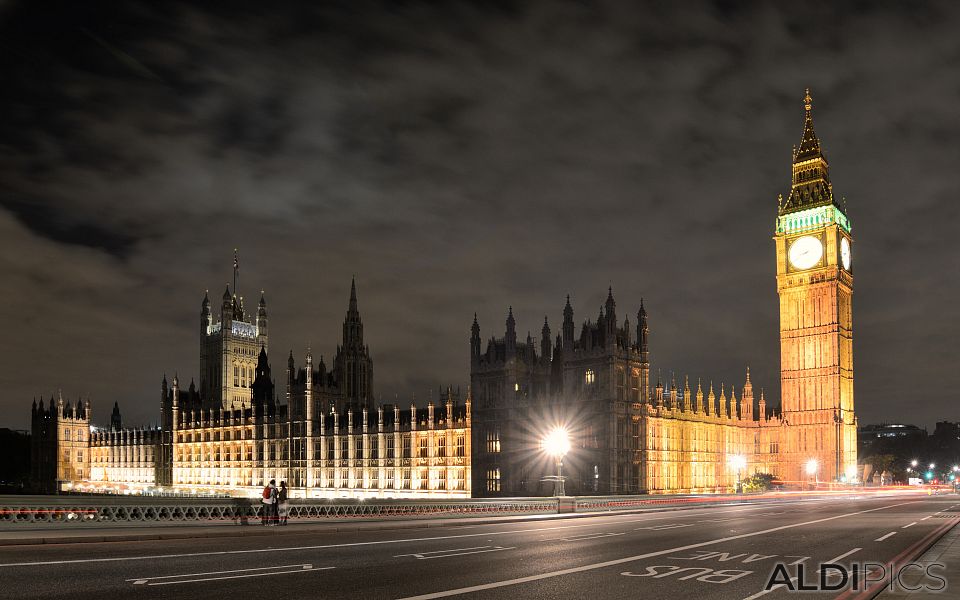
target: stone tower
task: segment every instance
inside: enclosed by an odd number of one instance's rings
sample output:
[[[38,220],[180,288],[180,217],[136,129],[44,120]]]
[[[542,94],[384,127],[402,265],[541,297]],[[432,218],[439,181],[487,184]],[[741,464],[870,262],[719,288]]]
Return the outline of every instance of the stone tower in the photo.
[[[811,98],[808,89],[804,99],[805,115],[801,144],[793,151],[792,186],[787,200],[780,198],[774,238],[777,258],[777,285],[780,302],[781,376],[782,415],[786,425],[786,437],[781,445],[782,476],[791,480],[817,479],[824,481],[841,479],[855,469],[857,454],[853,390],[852,327],[852,293],[853,289],[851,224],[845,209],[834,195],[829,174],[829,166],[814,130]]]
[[[214,323],[209,297],[206,293],[202,302],[200,325],[201,345],[200,394],[206,407],[240,408],[251,406],[251,387],[254,381],[257,361],[261,346],[268,351],[268,322],[266,301],[262,290],[257,314],[246,314],[242,296],[237,295],[238,262],[235,256],[234,265],[234,283],[233,294],[228,283],[222,298],[219,322]]]

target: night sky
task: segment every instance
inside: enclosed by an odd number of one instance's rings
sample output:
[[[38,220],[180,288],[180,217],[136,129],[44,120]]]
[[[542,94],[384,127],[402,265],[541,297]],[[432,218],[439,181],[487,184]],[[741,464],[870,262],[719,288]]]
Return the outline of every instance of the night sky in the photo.
[[[508,3],[307,3],[296,9],[275,2],[227,3],[223,12],[169,3],[4,3],[0,7],[0,291],[4,324],[0,358],[0,426],[28,428],[31,398],[89,396],[100,424],[118,400],[128,426],[158,421],[161,377],[178,372],[184,384],[199,371],[199,308],[206,288],[216,304],[232,274],[233,248],[240,248],[240,290],[250,309],[265,289],[270,315],[271,362],[280,383],[290,348],[301,365],[307,346],[332,363],[354,274],[379,397],[424,400],[437,385],[468,385],[470,323],[477,312],[483,338],[502,336],[508,307],[512,304],[520,337],[538,335],[546,314],[556,334],[566,293],[570,293],[577,323],[594,318],[612,285],[619,315],[634,319],[642,297],[650,315],[652,368],[741,386],[746,365],[769,400],[778,403],[778,324],[773,235],[778,193],[789,192],[791,147],[801,140],[804,87],[812,88],[815,125],[829,162],[836,196],[846,196],[853,225],[855,398],[860,424],[900,420],[932,428],[934,421],[958,418],[960,154],[960,4],[943,3],[583,3],[550,1]]]

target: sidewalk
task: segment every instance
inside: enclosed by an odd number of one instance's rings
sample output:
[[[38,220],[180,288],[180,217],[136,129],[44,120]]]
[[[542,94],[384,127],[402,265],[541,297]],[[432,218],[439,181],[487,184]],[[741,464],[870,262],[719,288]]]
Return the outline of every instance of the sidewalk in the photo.
[[[879,600],[901,600],[909,597],[911,600],[920,599],[931,599],[942,600],[960,597],[960,524],[949,531],[928,550],[913,562],[920,565],[925,569],[932,564],[944,565],[940,567],[933,567],[931,571],[935,576],[946,580],[946,587],[938,591],[923,589],[909,590],[905,587],[896,589],[886,589],[875,598]],[[918,567],[903,572],[901,579],[903,585],[915,588],[922,586],[940,587],[944,583],[927,575]]]

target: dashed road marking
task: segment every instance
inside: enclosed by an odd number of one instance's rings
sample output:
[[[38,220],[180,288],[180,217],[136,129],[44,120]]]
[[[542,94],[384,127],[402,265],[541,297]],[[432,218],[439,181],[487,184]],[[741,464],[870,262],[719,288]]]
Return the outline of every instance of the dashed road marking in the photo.
[[[875,542],[878,542],[883,541],[895,535],[896,535],[897,532],[890,532],[876,539]]]
[[[851,550],[834,558],[826,562],[830,563],[835,563],[863,549],[858,547]]]
[[[902,529],[908,528],[916,524],[918,522],[912,522],[908,524],[903,526]]]

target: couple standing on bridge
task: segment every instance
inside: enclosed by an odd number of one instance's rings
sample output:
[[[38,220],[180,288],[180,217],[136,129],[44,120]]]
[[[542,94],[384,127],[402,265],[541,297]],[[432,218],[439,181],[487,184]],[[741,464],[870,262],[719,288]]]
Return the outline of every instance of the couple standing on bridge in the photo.
[[[269,483],[264,489],[262,495],[263,510],[261,520],[261,525],[287,525],[288,505],[288,490],[285,481],[281,481],[279,489],[277,488],[275,480],[271,479]]]

